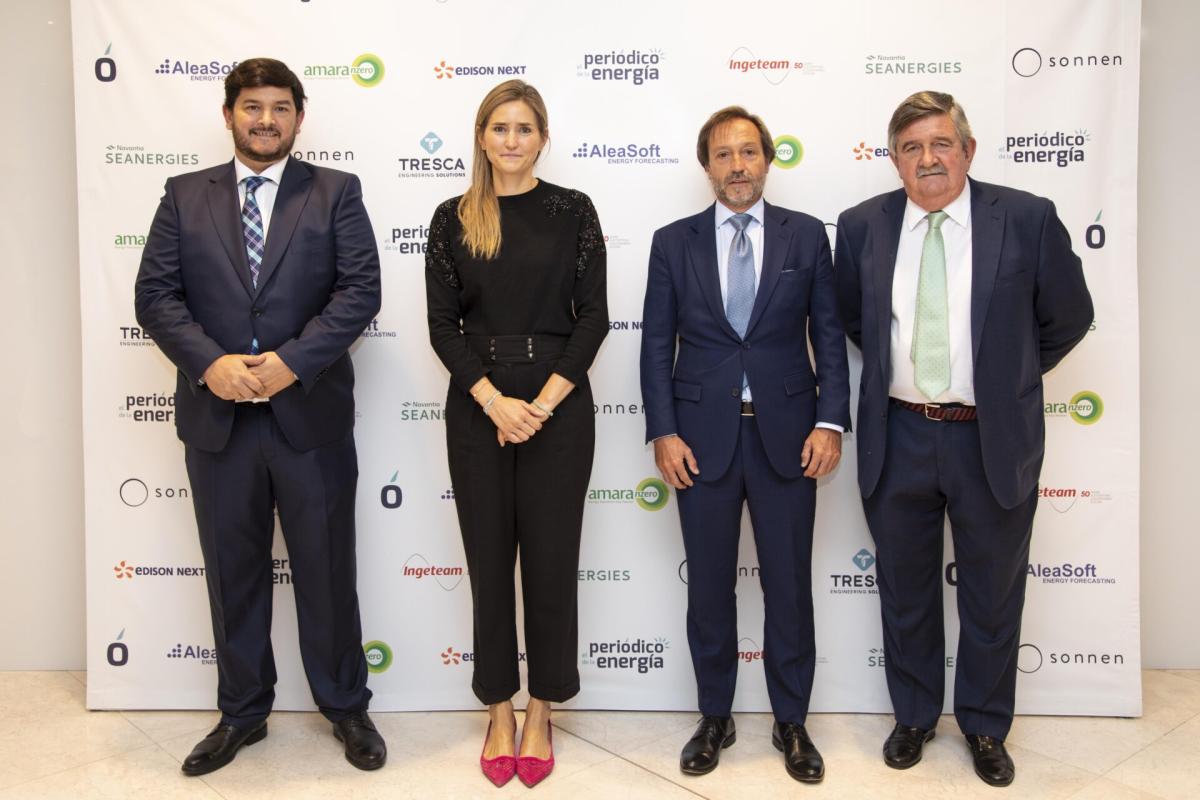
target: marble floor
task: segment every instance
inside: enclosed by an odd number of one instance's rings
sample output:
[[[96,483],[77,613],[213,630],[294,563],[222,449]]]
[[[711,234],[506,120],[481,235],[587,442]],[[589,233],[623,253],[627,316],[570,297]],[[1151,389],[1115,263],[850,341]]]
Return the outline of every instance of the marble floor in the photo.
[[[696,778],[680,775],[676,759],[697,718],[692,713],[556,712],[554,719],[557,768],[535,791],[543,798],[767,798],[808,795],[827,798],[1200,798],[1200,671],[1145,671],[1143,717],[1136,719],[1045,717],[1018,717],[1007,743],[1017,765],[1017,779],[1007,791],[986,786],[974,775],[966,747],[951,718],[944,718],[920,765],[903,773],[886,768],[878,754],[891,720],[879,715],[813,714],[807,726],[826,759],[827,777],[819,786],[801,785],[789,779],[770,741],[771,717],[763,714],[738,714],[738,739],[712,774]],[[178,763],[216,720],[211,712],[88,712],[84,707],[85,672],[0,672],[0,800],[47,798],[155,798],[267,798],[293,800],[305,798],[496,798],[520,796],[528,790],[515,779],[499,791],[486,782],[476,767],[485,719],[482,713],[379,713],[372,716],[391,747],[389,764],[377,773],[363,773],[346,764],[325,720],[314,713],[275,713],[267,740],[243,751],[230,766],[198,779],[181,775]]]

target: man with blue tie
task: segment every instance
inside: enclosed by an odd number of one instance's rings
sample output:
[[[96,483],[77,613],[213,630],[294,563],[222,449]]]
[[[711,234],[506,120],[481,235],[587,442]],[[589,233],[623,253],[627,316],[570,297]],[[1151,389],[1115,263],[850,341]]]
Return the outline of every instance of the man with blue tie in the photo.
[[[1003,743],[1013,719],[1021,615],[1038,478],[1044,451],[1043,377],[1081,340],[1091,324],[1093,309],[1080,264],[1052,202],[1028,193],[967,179],[976,144],[964,111],[948,93],[918,92],[899,104],[889,123],[889,148],[904,188],[867,200],[839,217],[836,253],[838,304],[847,335],[863,351],[857,424],[859,481],[866,518],[877,548],[876,570],[882,612],[886,677],[897,723],[882,748],[886,765],[902,770],[916,764],[934,732],[943,704],[945,669],[942,585],[943,530],[949,517],[955,554],[960,632],[955,675],[954,712],[980,778],[993,786],[1010,785],[1016,771]]]
[[[177,368],[176,423],[185,453],[205,567],[217,657],[220,722],[181,764],[185,775],[202,775],[227,765],[241,748],[265,738],[276,676],[270,640],[273,583],[271,549],[277,509],[292,568],[302,660],[314,699],[354,767],[373,770],[385,764],[387,748],[367,714],[369,696],[356,588],[355,525],[356,454],[354,442],[353,372],[348,350],[380,308],[380,272],[377,248],[356,176],[306,164],[288,157],[304,117],[304,90],[297,76],[278,60],[257,58],[238,63],[225,80],[224,119],[233,136],[235,159],[223,165],[169,179],[147,240],[134,292],[137,319]]]
[[[735,742],[735,728],[731,713],[737,670],[737,618],[735,588],[742,507],[748,503],[756,542],[765,607],[764,660],[768,692],[775,718],[773,742],[784,754],[785,769],[796,780],[815,783],[824,777],[824,763],[805,726],[816,660],[811,587],[811,553],[817,479],[832,472],[840,458],[842,432],[850,427],[848,371],[844,336],[836,312],[830,248],[823,224],[813,217],[766,203],[761,197],[775,147],[763,121],[735,105],[714,113],[700,130],[696,152],[719,202],[661,229],[653,236],[643,315],[641,377],[648,441],[653,441],[657,466],[677,495],[688,573],[688,638],[696,677],[701,721],[681,754],[680,767],[685,774],[705,774],[717,767],[721,750]]]

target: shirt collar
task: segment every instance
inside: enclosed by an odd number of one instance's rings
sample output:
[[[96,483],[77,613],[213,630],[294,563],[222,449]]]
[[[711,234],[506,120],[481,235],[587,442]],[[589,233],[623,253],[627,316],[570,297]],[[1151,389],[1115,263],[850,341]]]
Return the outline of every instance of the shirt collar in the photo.
[[[739,212],[734,212],[722,203],[718,201],[716,204],[715,225],[718,230],[729,219]],[[745,213],[749,214],[754,221],[761,225],[763,224],[765,209],[765,201],[761,196],[756,203],[749,209]]]
[[[236,184],[241,184],[246,178],[258,175],[269,180],[278,186],[280,182],[289,157],[288,155],[264,169],[261,173],[256,173],[239,159],[235,156],[234,161]]]
[[[968,180],[959,196],[941,210],[947,214],[948,219],[963,228],[969,228],[971,216],[971,190],[970,181]],[[912,231],[929,213],[907,198],[903,224],[905,230]]]

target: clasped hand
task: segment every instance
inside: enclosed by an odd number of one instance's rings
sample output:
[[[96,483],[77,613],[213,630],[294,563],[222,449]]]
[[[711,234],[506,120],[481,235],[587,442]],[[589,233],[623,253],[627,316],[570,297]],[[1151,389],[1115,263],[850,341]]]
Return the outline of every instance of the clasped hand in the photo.
[[[547,413],[529,403],[519,399],[501,395],[496,397],[487,413],[496,426],[497,440],[502,448],[507,443],[520,443],[528,441],[542,426],[547,417]]]
[[[296,379],[295,374],[273,350],[259,355],[229,354],[217,358],[203,373],[203,381],[215,395],[225,400],[244,401],[269,398],[291,385]]]

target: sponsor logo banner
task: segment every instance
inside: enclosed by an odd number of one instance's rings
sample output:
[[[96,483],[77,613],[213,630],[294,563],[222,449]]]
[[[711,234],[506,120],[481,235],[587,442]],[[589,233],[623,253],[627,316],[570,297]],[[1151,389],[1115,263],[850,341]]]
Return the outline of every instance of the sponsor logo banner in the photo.
[[[660,68],[663,58],[662,50],[623,50],[585,52],[576,68],[579,77],[599,82],[622,82],[638,86],[661,79]]]
[[[355,58],[350,64],[313,64],[304,66],[302,76],[306,80],[351,80],[360,87],[370,88],[378,85],[383,79],[385,72],[383,61],[376,54],[364,53]]]
[[[1068,402],[1046,402],[1044,408],[1046,417],[1067,417],[1082,425],[1094,425],[1100,420],[1104,412],[1105,406],[1100,396],[1093,391],[1085,390],[1076,393]]]
[[[391,665],[393,661],[393,653],[389,645],[382,641],[372,640],[363,645],[364,654],[368,670],[371,674],[378,674],[386,671]]]
[[[657,511],[665,507],[670,497],[669,488],[666,483],[656,477],[648,477],[639,482],[635,488],[590,488],[586,500],[593,503],[634,503],[644,510]]]
[[[1045,56],[1038,49],[1031,47],[1023,47],[1014,52],[1011,61],[1012,70],[1018,75],[1025,78],[1031,78],[1040,74],[1046,75],[1083,69],[1123,67],[1123,57],[1119,54],[1099,54],[1095,53],[1079,54],[1049,54]]]

